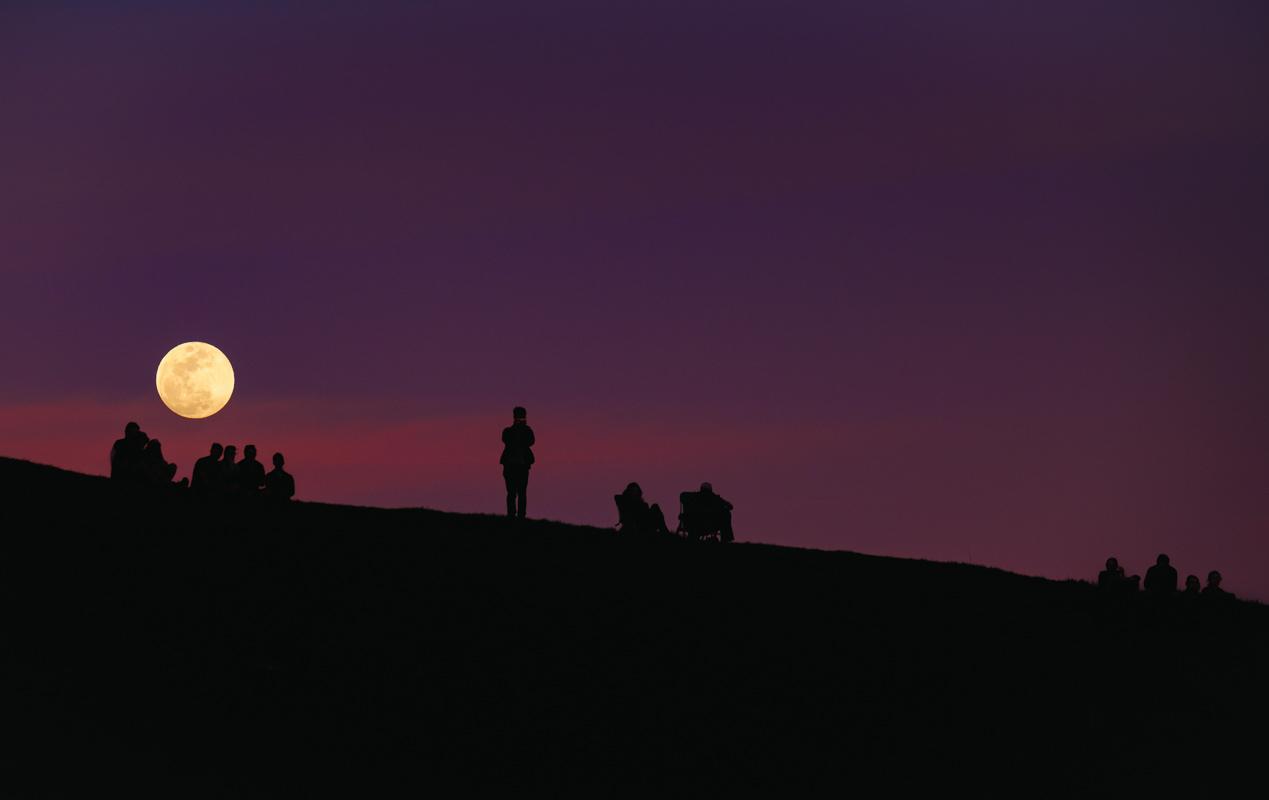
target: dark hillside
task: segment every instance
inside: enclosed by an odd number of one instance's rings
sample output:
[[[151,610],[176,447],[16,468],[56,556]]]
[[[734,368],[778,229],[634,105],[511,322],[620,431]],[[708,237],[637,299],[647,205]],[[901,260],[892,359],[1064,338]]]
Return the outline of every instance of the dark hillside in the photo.
[[[1255,603],[1153,605],[1138,597],[1111,603],[1086,583],[1047,581],[980,567],[745,544],[727,546],[628,541],[612,531],[532,521],[517,526],[499,517],[298,503],[279,513],[203,507],[182,496],[152,497],[122,492],[106,480],[0,458],[5,493],[0,564],[4,639],[0,659],[7,744],[0,753],[0,796],[84,797],[123,787],[133,797],[299,797],[466,783],[614,791],[830,788],[847,791],[867,780],[884,779],[892,796],[914,787],[970,785],[985,793],[1085,795],[1153,786],[1206,797],[1263,759],[1269,649],[1269,611]]]

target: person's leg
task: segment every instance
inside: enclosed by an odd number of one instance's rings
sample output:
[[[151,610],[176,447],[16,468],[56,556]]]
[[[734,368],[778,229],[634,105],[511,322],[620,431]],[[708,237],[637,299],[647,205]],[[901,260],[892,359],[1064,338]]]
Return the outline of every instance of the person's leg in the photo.
[[[524,467],[519,477],[518,490],[518,500],[517,517],[523,519],[526,515],[527,489],[527,485],[529,474],[528,467]]]
[[[516,513],[516,492],[517,484],[513,467],[504,467],[504,481],[506,488],[506,512],[508,517],[514,517]]]

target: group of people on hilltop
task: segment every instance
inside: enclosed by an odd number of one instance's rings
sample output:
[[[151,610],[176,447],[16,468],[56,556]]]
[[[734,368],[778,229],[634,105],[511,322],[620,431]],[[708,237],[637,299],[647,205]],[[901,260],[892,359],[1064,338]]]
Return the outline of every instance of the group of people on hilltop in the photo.
[[[111,478],[124,483],[186,490],[193,495],[209,499],[259,498],[283,502],[295,497],[295,479],[284,470],[285,458],[279,451],[272,456],[273,469],[268,472],[258,459],[255,445],[247,444],[239,461],[236,446],[211,443],[209,454],[196,460],[191,477],[174,480],[178,465],[165,461],[159,440],[150,439],[135,421],[127,423],[123,437],[115,442],[110,453]],[[523,520],[526,516],[528,476],[535,459],[532,448],[537,442],[523,406],[514,407],[512,424],[502,430],[503,451],[500,458],[506,491],[506,516]],[[679,496],[683,507],[677,530],[691,538],[716,538],[723,542],[734,541],[731,518],[732,504],[714,492],[708,481],[695,492],[684,492]],[[654,535],[671,533],[659,504],[648,504],[638,483],[631,482],[617,498],[623,532]]]
[[[714,491],[710,483],[704,482],[697,492],[683,492],[680,497],[684,507],[679,519],[679,530],[690,538],[717,537],[719,541],[726,543],[734,540],[731,517],[734,506]],[[639,535],[666,535],[671,534],[659,503],[649,504],[644,498],[642,489],[637,482],[630,482],[621,494],[614,496],[619,516],[618,525],[623,532]]]
[[[182,490],[188,488],[192,494],[209,499],[259,498],[273,501],[286,502],[295,496],[294,478],[284,470],[285,459],[281,452],[273,454],[273,470],[268,472],[257,459],[257,448],[253,445],[244,446],[242,460],[237,460],[237,446],[212,443],[208,456],[198,459],[193,468],[192,477],[174,481],[177,464],[166,462],[159,441],[148,437],[136,422],[128,422],[123,437],[115,442],[110,452],[111,478],[122,483]]]
[[[530,470],[536,459],[532,449],[536,442],[535,434],[527,422],[527,411],[522,405],[512,409],[512,424],[502,430],[503,449],[500,458],[506,491],[506,516],[520,520],[526,517],[527,484]],[[707,481],[695,492],[683,492],[680,497],[684,507],[679,519],[679,530],[690,538],[717,538],[724,543],[734,540],[731,519],[732,504],[715,493]],[[621,494],[615,496],[619,513],[619,526],[623,532],[652,535],[671,533],[660,505],[646,502],[639,483],[631,482]]]
[[[1178,594],[1178,573],[1166,554],[1159,554],[1154,565],[1148,569],[1143,583],[1139,575],[1128,576],[1115,557],[1108,558],[1104,569],[1098,574],[1098,587],[1105,591],[1117,594],[1134,594],[1143,588],[1146,594],[1152,596],[1172,596]],[[1201,586],[1198,576],[1191,574],[1186,577],[1184,587],[1179,593],[1183,597],[1232,598],[1233,594],[1221,587],[1222,577],[1219,571],[1213,570],[1208,573],[1206,586]]]
[[[284,470],[285,459],[282,453],[276,452],[272,458],[273,470],[267,472],[257,458],[257,448],[252,443],[243,447],[243,460],[236,460],[237,448],[233,445],[224,446],[215,442],[210,445],[209,454],[197,460],[194,466],[190,486],[191,492],[204,498],[250,498],[255,497],[282,502],[290,500],[295,494],[294,478]]]

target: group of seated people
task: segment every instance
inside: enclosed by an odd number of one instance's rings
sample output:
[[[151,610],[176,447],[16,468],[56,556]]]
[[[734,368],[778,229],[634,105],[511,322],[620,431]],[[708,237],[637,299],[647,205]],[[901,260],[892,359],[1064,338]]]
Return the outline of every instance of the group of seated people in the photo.
[[[177,484],[174,480],[177,464],[167,462],[163,454],[161,442],[148,436],[135,421],[126,425],[123,437],[115,442],[110,452],[110,478],[135,485],[186,487],[189,482],[186,478]]]
[[[295,494],[294,478],[284,470],[285,460],[281,452],[273,454],[273,470],[266,473],[265,468],[256,458],[257,452],[255,445],[244,446],[242,460],[237,460],[237,447],[212,443],[209,455],[198,459],[193,468],[192,477],[174,481],[177,464],[166,462],[159,441],[148,437],[136,422],[128,422],[123,437],[115,442],[110,452],[111,478],[127,484],[191,490],[194,495],[210,499],[258,498],[282,502],[290,500]]]
[[[680,534],[692,539],[717,539],[724,543],[734,541],[731,518],[732,504],[715,493],[710,483],[702,483],[698,492],[681,492],[679,524],[675,531],[670,531],[659,504],[648,504],[638,483],[632,481],[622,493],[614,496],[619,516],[618,526],[623,533],[645,536]]]
[[[1165,554],[1159,554],[1154,565],[1147,570],[1143,586],[1140,575],[1128,575],[1115,557],[1108,558],[1104,569],[1098,574],[1098,587],[1106,591],[1119,594],[1134,594],[1142,588],[1151,596],[1170,596],[1178,594],[1178,572],[1170,563],[1170,558]],[[1233,594],[1221,587],[1222,576],[1219,571],[1213,570],[1208,573],[1206,586],[1201,586],[1198,576],[1192,574],[1187,576],[1181,595],[1185,597],[1232,598]]]
[[[290,500],[295,494],[294,478],[284,470],[285,459],[282,453],[275,453],[272,458],[274,469],[266,473],[264,466],[257,459],[257,448],[251,444],[244,446],[242,460],[236,460],[237,446],[212,443],[208,455],[196,460],[189,489],[198,496],[209,498],[262,498],[267,500],[283,502]]]

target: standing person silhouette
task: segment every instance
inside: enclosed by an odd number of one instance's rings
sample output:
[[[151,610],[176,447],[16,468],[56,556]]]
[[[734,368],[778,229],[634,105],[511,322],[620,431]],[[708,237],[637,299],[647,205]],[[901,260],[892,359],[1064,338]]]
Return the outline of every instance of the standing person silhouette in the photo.
[[[502,436],[504,447],[500,460],[507,492],[506,505],[508,517],[525,518],[527,484],[530,467],[534,462],[534,456],[531,448],[535,443],[534,433],[526,421],[527,414],[525,408],[518,406],[513,409],[513,424],[503,429]]]

